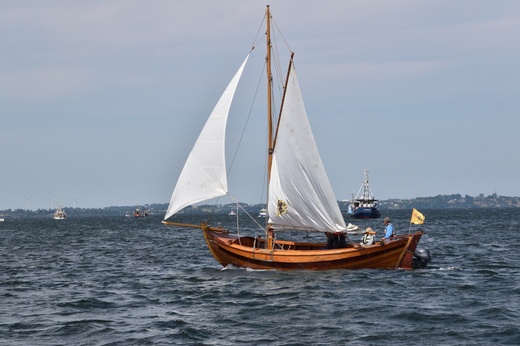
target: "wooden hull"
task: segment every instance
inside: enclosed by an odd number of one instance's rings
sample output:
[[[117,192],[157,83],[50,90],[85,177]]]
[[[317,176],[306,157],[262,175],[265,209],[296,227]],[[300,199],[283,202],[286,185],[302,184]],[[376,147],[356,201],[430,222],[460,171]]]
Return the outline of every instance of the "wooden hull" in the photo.
[[[392,240],[370,246],[350,245],[346,248],[332,249],[324,249],[325,243],[306,243],[287,241],[276,241],[275,250],[263,249],[265,242],[263,238],[243,237],[238,237],[219,230],[203,229],[205,238],[208,246],[215,259],[224,267],[230,265],[252,269],[283,270],[321,270],[344,269],[363,269],[367,268],[378,269],[412,269],[413,253],[424,231],[419,231],[413,234],[399,236]]]

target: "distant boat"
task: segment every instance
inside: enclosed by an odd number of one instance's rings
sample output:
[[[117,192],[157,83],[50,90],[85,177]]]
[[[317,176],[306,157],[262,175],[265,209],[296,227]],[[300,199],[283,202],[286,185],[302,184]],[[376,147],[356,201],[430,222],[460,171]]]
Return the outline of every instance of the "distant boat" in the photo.
[[[267,217],[267,209],[263,208],[262,208],[259,213],[258,217],[260,218],[264,218]]]
[[[65,211],[61,208],[61,204],[55,211],[53,215],[53,219],[60,220],[66,219],[66,216],[67,218]]]
[[[142,211],[141,209],[137,208],[134,211],[134,215],[133,213],[134,218],[136,218],[147,217],[148,215],[147,211],[146,210]]]
[[[222,266],[275,270],[319,270],[372,268],[391,269],[402,268],[411,269],[415,249],[424,231],[417,231],[411,234],[399,235],[389,240],[381,240],[367,247],[347,240],[349,229],[346,224],[326,173],[308,120],[293,62],[293,53],[290,54],[289,67],[285,80],[278,84],[273,81],[271,62],[281,60],[270,56],[275,53],[274,44],[271,40],[271,14],[268,5],[265,20],[267,27],[265,33],[267,53],[261,64],[267,73],[267,125],[268,139],[265,151],[267,158],[267,216],[265,225],[256,224],[261,234],[249,235],[238,232],[238,224],[234,233],[224,227],[210,225],[211,215],[199,223],[186,223],[182,220],[166,221],[188,206],[224,195],[229,195],[227,169],[225,153],[226,125],[233,97],[249,55],[231,80],[206,122],[191,151],[176,183],[163,223],[175,227],[200,229],[211,253]],[[315,232],[307,241],[282,239],[282,234],[288,237],[294,232]],[[273,102],[273,84],[284,86],[280,102]],[[187,244],[197,251],[199,244]],[[282,108],[275,111],[274,104]]]
[[[363,183],[355,199],[353,196],[349,205],[349,212],[351,218],[356,219],[369,219],[380,218],[381,215],[378,209],[379,207],[379,201],[373,195],[369,185],[369,172],[367,168],[364,171],[365,178]]]

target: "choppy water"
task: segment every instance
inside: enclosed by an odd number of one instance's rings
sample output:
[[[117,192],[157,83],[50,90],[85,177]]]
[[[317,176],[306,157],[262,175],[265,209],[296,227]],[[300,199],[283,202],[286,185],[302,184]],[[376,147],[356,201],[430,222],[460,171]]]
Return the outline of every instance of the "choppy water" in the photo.
[[[434,260],[427,269],[411,271],[363,270],[351,271],[303,272],[252,271],[240,269],[223,270],[212,258],[198,230],[176,231],[161,225],[159,216],[138,220],[119,218],[48,220],[7,220],[0,224],[0,345],[351,345],[401,345],[405,344],[446,345],[520,345],[520,235],[520,209],[501,210],[421,210],[426,217],[425,234],[419,246],[430,250]],[[400,232],[408,232],[410,211],[383,213],[392,217]],[[356,222],[363,227],[383,228],[381,219]]]

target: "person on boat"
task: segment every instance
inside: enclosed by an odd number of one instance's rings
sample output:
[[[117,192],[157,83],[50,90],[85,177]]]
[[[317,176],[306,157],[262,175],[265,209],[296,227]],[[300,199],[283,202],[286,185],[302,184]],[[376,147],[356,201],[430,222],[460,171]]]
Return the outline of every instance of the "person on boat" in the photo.
[[[361,245],[366,246],[373,245],[375,242],[375,234],[378,232],[373,231],[372,228],[369,227],[363,232],[364,234],[361,241]]]
[[[345,234],[344,234],[340,232],[332,233],[334,232],[325,232],[327,239],[327,244],[325,248],[327,249],[331,249],[346,248],[347,246],[346,237],[345,239]]]
[[[331,232],[325,232],[325,234],[327,238],[327,243],[325,247],[325,249],[332,249],[334,245],[334,240],[333,233]]]
[[[385,226],[385,233],[383,238],[381,239],[383,240],[387,240],[395,236],[395,229],[391,222],[390,218],[389,217],[385,217],[383,221]]]
[[[340,232],[335,233],[335,234],[337,241],[337,248],[346,248],[347,246],[346,238],[344,233]]]

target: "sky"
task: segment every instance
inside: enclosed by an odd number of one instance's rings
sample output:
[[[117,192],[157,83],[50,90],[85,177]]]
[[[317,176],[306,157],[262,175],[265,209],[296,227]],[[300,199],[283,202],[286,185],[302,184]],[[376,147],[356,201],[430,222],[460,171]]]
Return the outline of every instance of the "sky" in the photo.
[[[0,209],[48,209],[56,206],[90,208],[168,202],[186,157],[211,110],[247,54],[262,23],[267,1],[214,1],[128,1],[75,1],[5,0],[0,2],[0,160]],[[520,196],[520,1],[455,0],[270,1],[272,15],[295,57],[295,63],[307,111],[322,158],[337,199],[347,199],[357,193],[363,181],[363,169],[369,169],[371,190],[378,199],[427,197],[443,194]],[[262,187],[264,152],[251,143],[240,149],[248,169],[230,174],[230,193],[239,201],[261,204],[266,197]],[[232,107],[230,138],[237,139],[242,123],[234,120]],[[261,70],[248,66],[243,74],[258,75]],[[264,60],[264,48],[261,44],[254,53]],[[265,125],[254,123],[253,129],[265,130]]]

